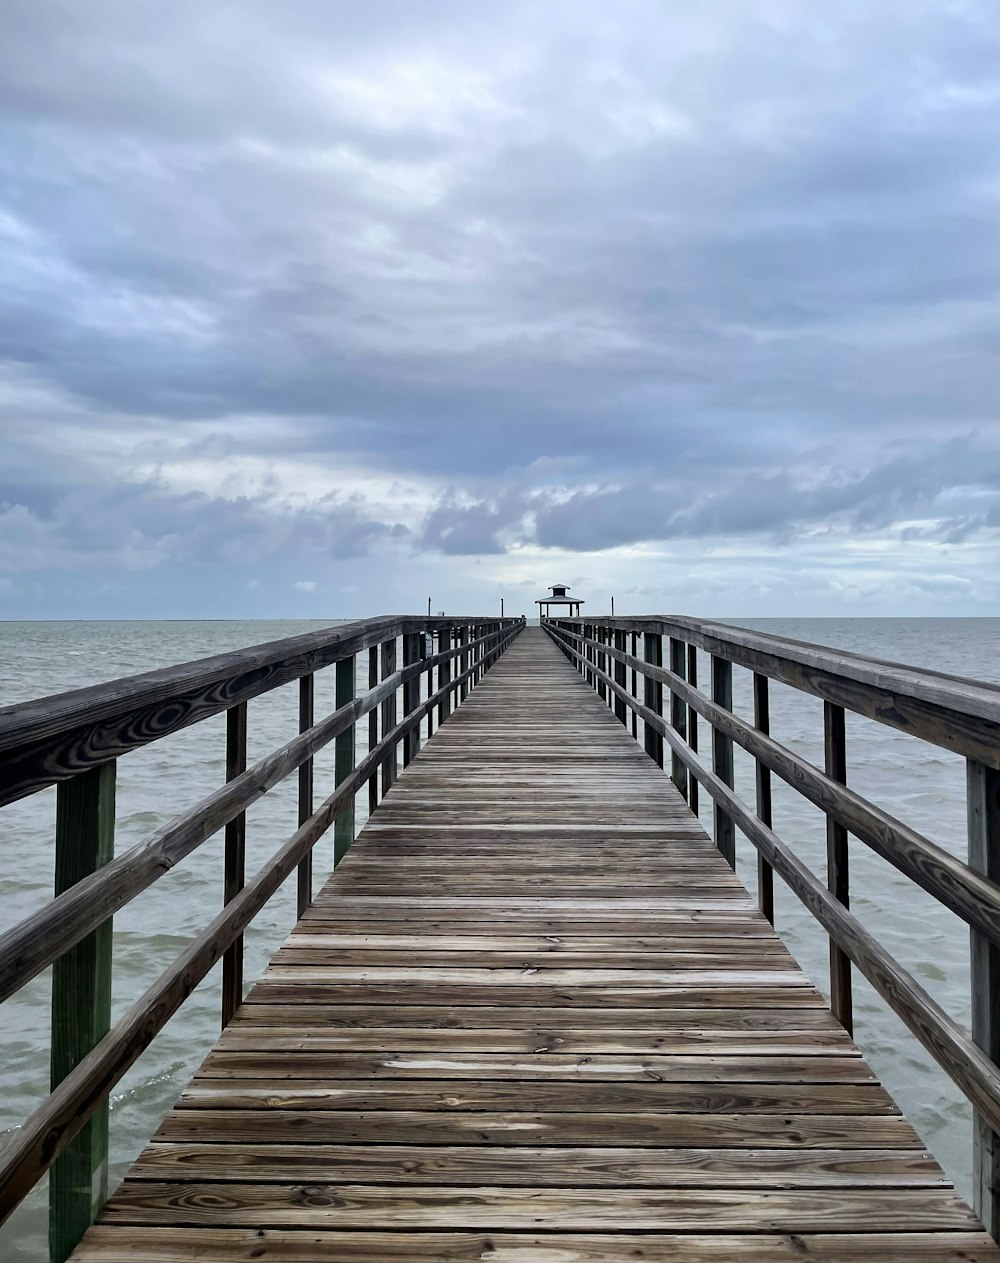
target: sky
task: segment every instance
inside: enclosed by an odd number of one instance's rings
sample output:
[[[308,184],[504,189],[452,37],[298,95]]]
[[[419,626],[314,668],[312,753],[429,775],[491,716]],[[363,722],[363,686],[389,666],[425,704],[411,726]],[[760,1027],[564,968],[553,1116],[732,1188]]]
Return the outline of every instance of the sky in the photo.
[[[0,618],[347,617],[426,610],[525,613],[552,582],[569,584],[590,609],[720,616],[998,614],[998,25],[992,0],[697,0],[538,0],[332,3],[327,0],[179,0],[160,6],[117,0],[4,0],[0,36]]]

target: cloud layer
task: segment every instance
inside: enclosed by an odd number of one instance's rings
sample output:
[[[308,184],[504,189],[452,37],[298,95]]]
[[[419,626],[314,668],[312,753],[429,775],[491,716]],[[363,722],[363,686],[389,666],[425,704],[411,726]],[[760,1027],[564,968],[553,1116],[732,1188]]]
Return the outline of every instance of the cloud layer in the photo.
[[[709,6],[624,3],[369,5],[175,4],[159,18],[124,1],[10,0],[0,50],[0,437],[0,613],[75,613],[81,573],[115,587],[116,612],[128,615],[172,572],[191,613],[226,591],[233,612],[284,613],[283,600],[315,598],[329,615],[413,602],[433,577],[451,603],[544,584],[552,573],[663,606],[682,563],[705,577],[690,598],[737,612],[768,612],[799,584],[820,592],[833,613],[876,572],[880,606],[858,596],[857,611],[941,612],[933,581],[959,583],[969,613],[994,609],[997,518],[996,22],[988,4],[915,0],[805,8],[794,0],[721,0]],[[718,560],[726,552],[749,559],[735,575]],[[272,566],[282,581],[248,586]]]

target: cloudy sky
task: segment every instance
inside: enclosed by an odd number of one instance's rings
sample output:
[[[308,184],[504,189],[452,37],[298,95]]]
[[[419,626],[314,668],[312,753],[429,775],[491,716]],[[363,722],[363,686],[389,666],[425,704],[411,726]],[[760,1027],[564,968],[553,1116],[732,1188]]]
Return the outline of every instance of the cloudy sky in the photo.
[[[568,582],[596,608],[717,615],[997,613],[997,27],[992,0],[614,0],[539,0],[333,3],[323,0],[138,3],[133,0],[3,0],[0,36],[0,617],[341,616],[434,608],[522,611],[549,582]]]

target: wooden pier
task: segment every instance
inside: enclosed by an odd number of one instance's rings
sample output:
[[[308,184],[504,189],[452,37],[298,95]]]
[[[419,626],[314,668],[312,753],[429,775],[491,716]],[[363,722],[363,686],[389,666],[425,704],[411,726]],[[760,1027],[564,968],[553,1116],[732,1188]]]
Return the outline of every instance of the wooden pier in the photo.
[[[1000,1259],[998,1253],[675,789],[540,629],[528,629],[402,773],[75,1252],[81,1263],[162,1263],[185,1260],[489,1260],[522,1263],[856,1260],[861,1263]]]

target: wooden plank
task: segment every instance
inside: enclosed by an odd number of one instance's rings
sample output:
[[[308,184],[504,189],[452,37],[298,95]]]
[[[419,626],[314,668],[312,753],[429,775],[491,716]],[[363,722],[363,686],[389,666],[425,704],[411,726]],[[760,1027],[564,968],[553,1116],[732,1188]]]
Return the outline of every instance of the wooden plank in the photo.
[[[539,1235],[509,1233],[364,1231],[288,1230],[254,1227],[245,1229],[143,1227],[135,1229],[99,1225],[91,1230],[76,1256],[80,1263],[206,1263],[246,1263],[263,1258],[281,1263],[369,1263],[481,1263],[485,1258],[500,1263],[636,1263],[704,1263],[721,1259],[719,1252],[724,1247],[726,1263],[959,1263],[996,1263],[1000,1256],[992,1240],[980,1231],[944,1232],[793,1234],[754,1233],[717,1235],[624,1233],[583,1235],[546,1231]]]
[[[891,1191],[843,1189],[819,1198],[814,1190],[751,1191],[739,1189],[707,1190],[563,1188],[530,1191],[499,1186],[464,1187],[355,1185],[228,1183],[224,1186],[127,1180],[101,1214],[102,1223],[232,1226],[382,1228],[388,1220],[398,1227],[513,1229],[608,1230],[774,1232],[839,1230],[876,1232],[974,1229],[978,1226],[970,1210],[948,1191],[897,1189]]]
[[[579,1147],[505,1148],[496,1146],[316,1145],[154,1144],[148,1146],[131,1170],[128,1178],[165,1181],[262,1182],[317,1181],[322,1182],[529,1186],[565,1186],[570,1172],[574,1186],[580,1187],[775,1188],[948,1188],[947,1183],[933,1158],[919,1150],[668,1149]]]

